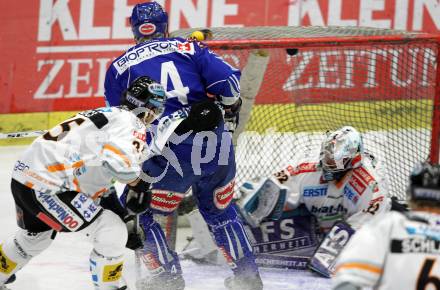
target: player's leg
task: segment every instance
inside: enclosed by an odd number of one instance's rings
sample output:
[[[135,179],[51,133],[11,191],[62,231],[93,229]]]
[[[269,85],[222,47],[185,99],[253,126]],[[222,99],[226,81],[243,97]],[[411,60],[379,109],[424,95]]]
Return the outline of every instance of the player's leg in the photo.
[[[12,180],[11,187],[17,207],[18,216],[23,216],[19,221],[19,226],[24,229],[17,233],[16,237],[5,244],[4,250],[5,254],[13,257],[17,260],[18,269],[26,264],[31,258],[40,253],[50,245],[56,231],[72,232],[80,231],[92,237],[94,242],[94,250],[91,255],[91,263],[96,262],[96,270],[92,269],[92,276],[96,289],[102,290],[119,289],[120,270],[122,269],[122,256],[127,238],[127,231],[125,225],[117,215],[109,211],[103,211],[100,206],[96,206],[94,202],[84,194],[77,192],[60,192],[55,194],[47,191],[36,191],[14,180]],[[21,258],[12,254],[10,249],[14,246]]]
[[[261,280],[249,240],[246,234],[242,221],[238,215],[234,204],[231,203],[234,191],[235,163],[233,158],[230,158],[228,165],[220,166],[214,174],[203,177],[193,188],[193,193],[196,198],[200,212],[207,223],[208,227],[214,238],[217,245],[222,252],[233,272],[234,276],[229,278],[224,282],[229,289],[262,289],[262,284]]]
[[[127,230],[125,224],[118,215],[109,210],[103,210],[101,214],[89,225],[80,232],[90,237],[93,241],[93,249],[90,255],[90,269],[93,283],[96,289],[103,290],[118,289],[122,275],[123,263],[124,263],[123,256],[127,239]]]
[[[140,216],[140,225],[142,228],[145,236],[143,249],[141,251],[141,258],[143,263],[146,267],[150,275],[144,282],[145,289],[168,289],[173,290],[184,289],[185,285],[179,259],[177,253],[170,248],[167,242],[165,234],[160,225],[154,220],[152,212],[150,211]]]
[[[14,236],[0,244],[0,286],[11,280],[14,274],[22,268],[33,258],[48,248],[55,236],[55,231],[35,216],[35,212],[38,211],[38,205],[31,196],[35,195],[33,190],[21,184],[14,180],[11,181],[11,189],[16,204],[17,222],[20,228],[17,231]]]
[[[167,242],[166,236],[160,225],[154,220],[153,213],[158,214],[170,214],[176,210],[185,193],[188,191],[191,185],[191,178],[186,178],[188,175],[188,169],[182,165],[183,177],[171,166],[167,166],[166,159],[159,156],[148,160],[143,165],[143,169],[150,177],[163,175],[159,181],[152,184],[152,193],[151,210],[144,213],[139,216],[139,224],[142,230],[144,238],[144,246],[140,254],[143,263],[147,269],[150,276],[140,281],[145,289],[167,289],[174,290],[183,289],[185,285],[182,274],[180,263],[177,253],[172,250]],[[125,199],[126,191],[121,197],[121,202],[125,205]]]

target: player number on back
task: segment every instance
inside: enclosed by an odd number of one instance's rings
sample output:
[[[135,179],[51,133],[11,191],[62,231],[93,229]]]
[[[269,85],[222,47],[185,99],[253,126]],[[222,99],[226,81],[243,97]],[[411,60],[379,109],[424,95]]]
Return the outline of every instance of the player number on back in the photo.
[[[423,265],[418,277],[417,282],[416,290],[424,290],[433,289],[440,290],[440,280],[438,277],[430,275],[431,270],[436,267],[434,267],[436,260],[437,259],[433,258],[432,259],[428,258],[429,259],[426,259]],[[431,286],[431,288],[428,287]]]
[[[53,128],[48,132],[43,135],[44,140],[55,141],[59,141],[63,139],[72,128],[81,125],[85,120],[82,118],[74,118],[76,119],[71,119],[64,122]]]
[[[173,97],[177,97],[179,102],[184,105],[188,105],[188,100],[187,95],[189,92],[189,87],[183,85],[180,75],[173,61],[170,61],[162,63],[161,68],[161,84],[166,88],[168,88],[168,80],[170,80],[171,84],[174,89],[170,91],[167,91],[169,98]]]

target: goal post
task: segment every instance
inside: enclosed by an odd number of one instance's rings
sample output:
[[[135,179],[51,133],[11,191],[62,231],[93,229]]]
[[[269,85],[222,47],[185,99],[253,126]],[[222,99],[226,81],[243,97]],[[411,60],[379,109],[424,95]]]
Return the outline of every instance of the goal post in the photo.
[[[241,83],[242,87],[254,85],[260,87],[253,101],[248,103],[252,106],[250,117],[239,137],[236,149],[237,163],[237,184],[254,177],[273,173],[289,163],[316,157],[325,132],[346,125],[351,125],[362,132],[366,150],[373,154],[383,165],[385,172],[389,177],[391,194],[404,199],[408,174],[416,162],[428,159],[435,163],[439,163],[440,108],[440,36],[436,35],[383,29],[356,27],[312,27],[234,27],[212,28],[213,40],[208,42],[209,47],[232,65],[244,70],[255,51],[265,51],[269,61],[261,69],[261,83],[254,79],[243,76],[247,83]],[[175,35],[185,37],[195,29],[179,30]],[[258,67],[253,66],[253,74],[258,73]]]

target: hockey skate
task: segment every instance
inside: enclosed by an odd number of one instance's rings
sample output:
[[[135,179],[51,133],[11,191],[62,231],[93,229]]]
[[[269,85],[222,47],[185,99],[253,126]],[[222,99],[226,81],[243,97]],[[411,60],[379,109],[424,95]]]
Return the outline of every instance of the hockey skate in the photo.
[[[226,278],[224,283],[226,288],[230,290],[262,290],[263,288],[263,284],[259,274],[257,274],[253,276],[233,276]]]
[[[170,290],[183,290],[185,287],[185,282],[181,274],[172,274],[167,272],[163,272],[159,274],[145,279],[138,280],[136,283],[136,288],[140,290],[161,290],[165,289]]]
[[[16,279],[16,277],[14,273],[13,275],[9,277],[7,281],[6,281],[4,285],[0,285],[0,290],[8,290],[11,289],[6,286],[6,284],[8,284],[13,283]]]

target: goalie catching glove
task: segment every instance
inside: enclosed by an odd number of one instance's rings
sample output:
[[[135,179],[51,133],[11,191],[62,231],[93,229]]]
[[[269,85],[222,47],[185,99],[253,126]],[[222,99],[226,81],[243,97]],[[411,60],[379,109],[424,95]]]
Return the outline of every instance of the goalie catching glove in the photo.
[[[150,189],[150,183],[146,182],[141,179],[133,186],[128,184],[129,190],[127,194],[126,201],[126,206],[127,210],[131,211],[131,213],[138,214],[145,212],[149,208],[151,201],[152,197],[152,193]]]

